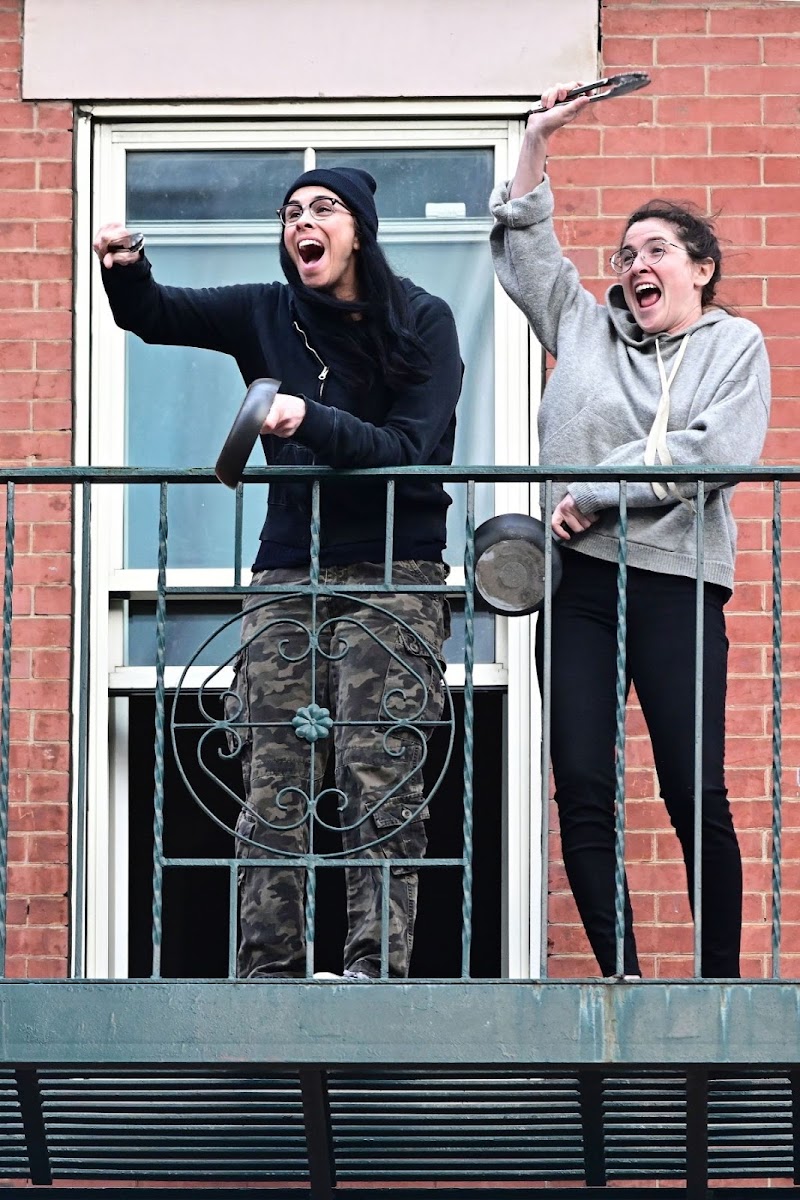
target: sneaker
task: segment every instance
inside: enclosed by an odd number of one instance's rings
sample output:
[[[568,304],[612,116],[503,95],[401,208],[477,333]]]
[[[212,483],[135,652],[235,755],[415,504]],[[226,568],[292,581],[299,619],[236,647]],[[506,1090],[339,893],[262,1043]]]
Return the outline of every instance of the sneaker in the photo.
[[[340,980],[344,977],[331,972],[322,971],[314,973],[313,978],[316,980]]]
[[[642,976],[638,974],[626,974],[621,976],[617,975],[612,975],[604,977],[605,980],[612,982],[626,982],[641,981]]]
[[[363,971],[345,970],[344,973],[343,978],[348,981],[372,981],[373,977]]]

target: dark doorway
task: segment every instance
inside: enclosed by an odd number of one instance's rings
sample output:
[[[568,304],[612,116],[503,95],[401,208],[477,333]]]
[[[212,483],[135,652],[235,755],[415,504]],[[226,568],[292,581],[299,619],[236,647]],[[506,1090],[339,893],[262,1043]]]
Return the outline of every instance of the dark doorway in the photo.
[[[477,691],[474,698],[474,865],[471,976],[496,979],[501,974],[502,748],[504,744],[503,691]],[[216,867],[188,866],[165,869],[163,885],[161,976],[179,978],[218,978],[227,976],[229,928],[228,871]],[[130,805],[129,976],[135,978],[149,977],[152,971],[153,803],[155,707],[153,697],[135,696],[130,699],[129,770]],[[422,870],[412,974],[416,978],[452,978],[461,976],[462,874],[460,868],[432,868]],[[231,857],[234,852],[233,838],[200,809],[182,779],[167,735],[164,768],[164,853],[169,857],[192,859]],[[460,857],[463,843],[463,692],[453,692],[457,735],[447,772],[431,806],[428,855],[433,858]],[[326,868],[318,873],[317,898],[316,970],[342,971],[341,949],[346,933],[343,870]],[[235,822],[236,802],[209,796],[212,786],[193,755],[181,750],[181,757],[192,786],[229,826]],[[217,759],[214,766],[219,778],[238,794],[242,791],[238,763]],[[433,736],[425,776],[439,777],[446,751],[446,739]],[[189,696],[179,702],[181,706],[193,703]],[[337,849],[334,841],[320,849]]]

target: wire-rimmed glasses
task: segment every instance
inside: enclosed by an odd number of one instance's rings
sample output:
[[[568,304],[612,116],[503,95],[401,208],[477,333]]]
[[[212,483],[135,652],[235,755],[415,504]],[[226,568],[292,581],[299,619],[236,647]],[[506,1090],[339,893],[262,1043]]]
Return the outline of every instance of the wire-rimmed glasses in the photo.
[[[283,226],[290,226],[296,224],[307,209],[316,220],[323,221],[334,215],[336,205],[341,206],[345,212],[351,212],[340,199],[328,196],[319,196],[313,198],[307,205],[303,205],[297,201],[291,201],[276,210],[278,216]]]
[[[645,243],[637,252],[630,248],[624,248],[614,253],[609,260],[611,268],[615,274],[620,275],[627,273],[632,267],[638,256],[643,266],[653,266],[660,262],[666,252],[667,245],[685,251],[685,247],[661,238],[656,241]]]

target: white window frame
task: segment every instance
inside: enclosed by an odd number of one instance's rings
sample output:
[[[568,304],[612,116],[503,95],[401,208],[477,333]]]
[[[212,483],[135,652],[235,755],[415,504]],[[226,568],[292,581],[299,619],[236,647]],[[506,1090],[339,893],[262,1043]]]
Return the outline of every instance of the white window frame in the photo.
[[[323,148],[492,147],[497,180],[509,177],[519,152],[523,129],[518,102],[512,118],[501,103],[395,103],[180,105],[181,121],[174,120],[175,105],[98,105],[80,110],[76,118],[76,229],[79,248],[76,264],[76,465],[114,466],[123,464],[124,336],[113,323],[89,246],[94,226],[125,211],[125,156],[128,150],[251,149]],[[156,571],[123,570],[121,541],[123,488],[104,484],[96,490],[92,511],[89,793],[84,879],[72,897],[85,896],[85,912],[73,911],[73,974],[108,979],[127,976],[127,776],[119,757],[126,752],[128,693],[155,690],[155,668],[125,668],[123,613],[111,603],[111,592],[154,596]],[[502,911],[504,972],[513,978],[537,973],[540,956],[541,900],[539,710],[532,660],[532,621],[527,618],[497,621],[496,663],[475,665],[475,685],[506,688],[507,750],[504,763],[505,825]],[[540,391],[541,353],[523,317],[495,284],[495,457],[498,466],[535,462],[535,413]],[[536,500],[527,484],[495,484],[496,511],[536,511]],[[169,571],[168,584],[229,585],[233,571]],[[192,237],[219,238],[218,228],[192,225]],[[463,684],[463,666],[447,669],[451,685]],[[166,686],[175,686],[181,668],[167,668]],[[470,222],[458,220],[451,233],[462,237]],[[157,243],[160,230],[152,228],[147,237]],[[409,222],[417,234],[423,222]]]

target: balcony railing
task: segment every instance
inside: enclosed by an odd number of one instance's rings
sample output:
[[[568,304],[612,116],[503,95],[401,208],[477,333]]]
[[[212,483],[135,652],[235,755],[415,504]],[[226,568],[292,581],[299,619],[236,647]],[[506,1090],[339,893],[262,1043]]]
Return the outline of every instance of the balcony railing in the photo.
[[[620,485],[618,582],[616,808],[618,974],[622,974],[622,894],[625,853],[625,717],[626,481],[662,476],[697,481],[697,598],[703,590],[703,495],[707,483],[754,480],[771,487],[772,661],[772,802],[771,976],[781,977],[782,694],[782,608],[781,485],[800,477],[798,469],[741,469],[733,466],[698,472],[685,469],[627,468],[625,474],[586,468],[547,472],[541,468],[460,468],[338,472],[338,478],[356,489],[362,479],[386,479],[386,558],[381,581],[347,586],[347,595],[381,607],[381,597],[406,592],[445,594],[458,616],[464,653],[456,669],[464,702],[457,717],[450,686],[441,719],[425,723],[423,702],[415,720],[388,707],[373,724],[377,739],[405,731],[422,749],[411,776],[424,771],[429,736],[440,749],[435,778],[426,778],[425,803],[433,802],[456,748],[462,764],[461,852],[403,860],[397,849],[404,827],[421,813],[410,810],[399,826],[383,825],[376,847],[383,884],[382,978],[388,977],[388,883],[391,869],[402,864],[416,872],[458,871],[461,879],[461,947],[459,979],[471,978],[474,864],[475,624],[481,601],[475,590],[475,488],[482,483],[543,484],[545,508],[552,505],[552,481],[574,479],[617,480]],[[160,471],[144,469],[42,468],[5,470],[6,514],[0,762],[0,937],[5,941],[10,716],[14,708],[11,663],[14,650],[15,498],[18,485],[68,483],[75,493],[77,590],[78,710],[74,715],[76,828],[84,836],[93,781],[88,763],[91,646],[105,631],[90,629],[91,591],[99,585],[93,567],[93,511],[103,504],[109,485],[160,485],[159,525],[151,531],[155,549],[155,719],[153,807],[152,976],[160,976],[165,871],[202,869],[224,870],[228,878],[228,978],[235,974],[237,868],[242,869],[234,854],[206,856],[166,853],[164,841],[165,755],[172,753],[183,784],[208,819],[232,837],[242,798],[218,772],[220,762],[239,753],[248,721],[214,707],[213,696],[227,694],[241,599],[254,594],[242,568],[243,486],[238,489],[231,532],[233,569],[226,584],[168,585],[170,488],[210,481],[208,470]],[[395,484],[407,473],[432,475],[466,491],[463,577],[441,586],[401,584],[393,580],[391,559]],[[266,848],[247,868],[289,867],[304,873],[306,881],[307,977],[315,972],[317,880],[324,871],[363,868],[364,853],[347,854],[330,840],[337,814],[322,813],[334,790],[316,779],[309,794],[297,782],[305,809],[295,820],[307,827],[308,851],[299,855],[271,849],[268,821],[257,839]],[[337,594],[320,567],[320,482],[327,472],[309,467],[288,471],[249,471],[247,482],[279,477],[306,478],[312,486],[311,561],[307,582],[260,587],[265,622],[274,626],[282,595],[307,596],[310,613],[316,614],[320,597]],[[549,825],[549,662],[552,566],[549,540],[545,545],[546,593],[543,611],[545,655],[541,750],[530,765],[541,777],[541,955],[529,975],[547,979],[547,916]],[[213,596],[231,612],[198,645],[173,688],[166,685],[168,608]],[[283,724],[308,740],[312,780],[315,740],[335,736],[338,722],[321,713],[323,724],[315,723],[313,675],[320,658],[315,615],[308,630],[309,695],[306,705],[286,713]],[[700,805],[696,802],[694,974],[699,976],[702,890]],[[83,873],[85,845],[72,848],[78,914],[85,902]],[[696,705],[695,797],[699,796],[703,706]],[[342,824],[353,824],[350,798],[337,795]],[[390,654],[402,667],[414,669],[402,642]],[[695,695],[703,694],[702,654],[696,656]],[[189,737],[196,739],[192,769],[185,766]],[[697,604],[698,645],[702,644],[703,605]],[[380,797],[372,807],[379,816],[392,797]],[[444,682],[443,671],[434,663],[433,685]],[[231,738],[232,751],[225,752],[221,737]],[[203,788],[199,790],[194,767],[199,765]],[[511,713],[509,737],[515,737]]]
[[[240,713],[219,709],[219,696],[229,689],[231,648],[217,654],[214,641],[238,627],[237,605],[253,593],[242,566],[243,488],[235,496],[230,568],[224,581],[179,583],[171,577],[169,505],[173,488],[213,482],[210,470],[59,468],[5,470],[5,552],[0,741],[0,932],[2,943],[0,1082],[0,1175],[46,1185],[55,1180],[270,1181],[309,1185],[288,1194],[331,1198],[338,1182],[392,1183],[410,1198],[414,1182],[446,1184],[456,1196],[462,1183],[528,1184],[550,1179],[596,1186],[636,1179],[686,1179],[689,1191],[704,1196],[710,1179],[800,1178],[800,1055],[796,1043],[797,999],[792,945],[784,945],[784,661],[783,485],[800,481],[800,469],[706,470],[627,468],[624,473],[586,469],[492,468],[417,469],[465,492],[464,571],[443,585],[409,589],[445,593],[458,616],[459,662],[451,665],[445,714],[431,726],[409,715],[384,714],[384,730],[433,728],[425,796],[436,810],[435,779],[458,772],[460,834],[455,851],[407,861],[420,874],[457,873],[460,908],[458,963],[446,977],[390,981],[385,900],[378,986],[322,984],[310,978],[319,964],[320,891],[329,875],[365,865],[336,844],[335,820],[315,810],[325,782],[305,797],[309,852],[279,859],[304,875],[306,881],[306,978],[274,987],[234,980],[238,864],[235,854],[171,853],[166,820],[172,778],[207,811],[195,808],[197,828],[214,828],[230,841],[242,794],[217,772],[234,764]],[[700,980],[700,921],[695,924],[692,968],[682,978],[628,982],[548,979],[547,930],[550,829],[547,669],[542,707],[541,744],[530,757],[540,794],[541,825],[530,838],[541,850],[541,953],[524,980],[476,973],[476,739],[480,734],[474,546],[476,488],[483,484],[545,485],[545,511],[552,505],[552,481],[593,478],[620,482],[618,675],[625,671],[626,483],[660,476],[698,481],[698,598],[703,590],[703,488],[716,482],[756,482],[771,511],[758,517],[770,538],[757,544],[768,565],[770,635],[761,640],[771,688],[771,732],[763,801],[771,810],[769,881],[763,895],[770,947],[763,977],[740,982]],[[16,650],[15,582],[32,580],[27,541],[17,542],[19,502],[29,489],[61,484],[71,490],[75,566],[72,863],[76,964],[81,961],[82,920],[89,901],[85,847],[98,783],[91,714],[97,649],[107,634],[96,625],[98,592],[115,604],[123,586],[100,570],[96,523],[114,487],[159,487],[159,516],[152,529],[153,583],[136,582],[153,608],[152,764],[145,810],[153,831],[149,969],[130,980],[17,980],[5,969],[14,712],[17,681],[11,662]],[[209,871],[223,875],[227,912],[225,962],[217,980],[165,976],[162,950],[171,876]],[[325,471],[247,472],[246,484],[291,475],[312,483],[311,566],[303,587],[259,589],[266,608],[288,591],[314,600],[332,593],[319,562],[320,487]],[[213,598],[225,611],[177,669],[169,662],[170,615],[176,607]],[[617,893],[625,859],[625,695],[617,689]],[[386,482],[387,546],[391,546],[394,485],[407,471],[336,473],[355,488],[364,477]],[[400,590],[388,560],[381,583],[347,588],[347,594],[390,595]],[[695,839],[695,912],[702,913],[701,827]],[[400,861],[389,840],[379,868],[386,897],[387,875]],[[552,608],[547,597],[541,614],[547,647]],[[703,690],[701,658],[695,673],[695,695]],[[313,727],[320,714],[306,713],[299,723]],[[187,756],[181,750],[184,737],[199,746]]]

